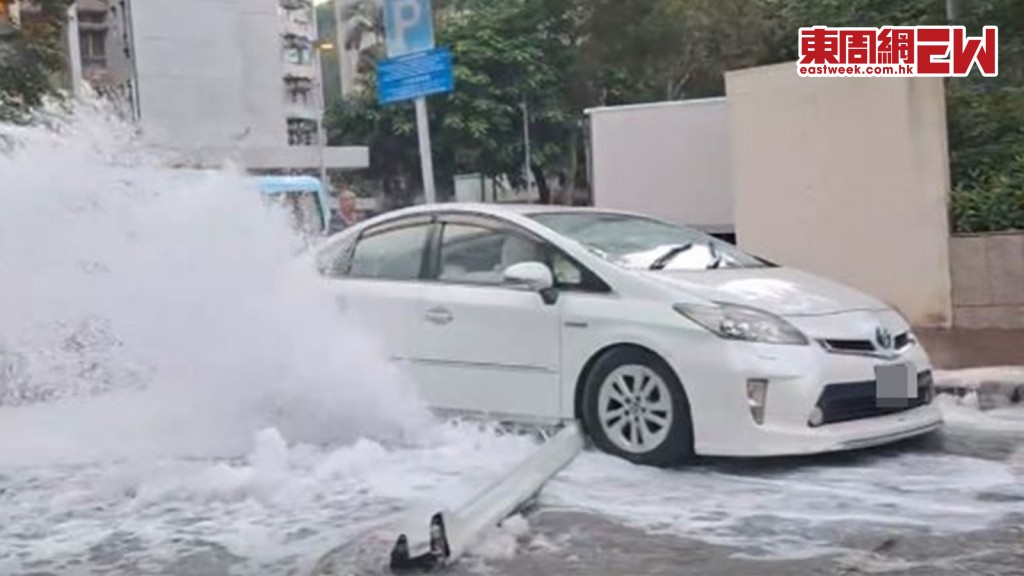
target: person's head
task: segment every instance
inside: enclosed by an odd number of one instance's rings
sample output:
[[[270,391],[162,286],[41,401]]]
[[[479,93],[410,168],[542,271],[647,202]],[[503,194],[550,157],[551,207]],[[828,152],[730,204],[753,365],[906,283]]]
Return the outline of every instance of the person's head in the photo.
[[[353,214],[356,210],[356,201],[357,197],[354,192],[348,189],[343,189],[339,196],[339,200],[341,212],[345,214]]]

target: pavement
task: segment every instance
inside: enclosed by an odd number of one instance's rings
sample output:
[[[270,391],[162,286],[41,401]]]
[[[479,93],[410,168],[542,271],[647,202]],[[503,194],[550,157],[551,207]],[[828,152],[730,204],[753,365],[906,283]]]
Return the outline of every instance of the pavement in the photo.
[[[1024,330],[914,330],[932,359],[936,386],[941,391],[962,396],[972,393],[977,393],[978,407],[984,411],[1024,403]]]

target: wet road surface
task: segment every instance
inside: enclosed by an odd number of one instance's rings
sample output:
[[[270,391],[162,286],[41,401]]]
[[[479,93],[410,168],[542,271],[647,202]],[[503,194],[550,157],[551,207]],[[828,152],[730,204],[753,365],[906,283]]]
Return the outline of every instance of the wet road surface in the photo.
[[[965,497],[979,506],[1002,505],[1014,511],[988,526],[943,533],[942,526],[892,527],[861,524],[847,528],[822,523],[819,536],[834,550],[795,558],[753,558],[748,547],[714,544],[705,539],[640,529],[608,516],[546,503],[542,493],[539,504],[524,513],[530,529],[506,535],[506,548],[513,541],[514,552],[479,549],[447,572],[462,576],[478,574],[571,575],[640,574],[663,575],[732,575],[833,574],[838,575],[887,574],[933,576],[964,575],[1021,576],[1024,572],[1024,436],[1016,432],[990,432],[948,427],[935,434],[888,447],[823,457],[774,459],[757,461],[705,460],[696,465],[704,472],[759,480],[789,474],[803,466],[837,468],[878,465],[880,475],[889,473],[882,467],[888,460],[919,456],[956,457],[1008,464],[1017,474],[1015,483],[996,490],[983,490]],[[335,574],[389,574],[383,565],[390,542],[369,539],[334,557]],[[775,516],[769,509],[764,516],[750,515],[748,540],[756,541],[760,530],[767,539],[787,530],[788,519]],[[879,478],[880,483],[893,483],[893,478]],[[872,485],[863,485],[865,492],[873,489]]]

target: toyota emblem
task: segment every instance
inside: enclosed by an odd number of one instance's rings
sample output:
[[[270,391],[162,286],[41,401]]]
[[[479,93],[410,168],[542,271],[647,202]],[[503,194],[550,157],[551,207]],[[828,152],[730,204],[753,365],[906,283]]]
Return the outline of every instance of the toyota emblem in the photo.
[[[881,349],[886,350],[890,349],[893,344],[893,334],[886,328],[881,326],[876,329],[875,336],[876,342]]]

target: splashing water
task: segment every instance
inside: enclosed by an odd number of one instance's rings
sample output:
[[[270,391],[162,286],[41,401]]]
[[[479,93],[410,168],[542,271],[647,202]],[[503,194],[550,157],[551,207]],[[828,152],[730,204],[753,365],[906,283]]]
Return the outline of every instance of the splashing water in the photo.
[[[94,105],[84,105],[72,116],[48,115],[45,126],[21,128],[0,125],[0,505],[0,573],[110,571],[125,573],[295,573],[301,563],[420,502],[453,503],[490,479],[532,444],[521,439],[500,438],[488,430],[452,428],[434,420],[401,371],[384,358],[373,330],[341,321],[333,298],[316,275],[284,211],[271,209],[239,170],[194,171],[168,169],[157,155],[138,146],[129,130]]]
[[[282,212],[270,210],[240,172],[228,169],[183,176],[134,144],[128,130],[91,108],[68,118],[57,118],[52,129],[5,130],[14,148],[0,157],[0,401],[5,406],[0,422],[0,464],[129,457],[240,454],[250,447],[254,431],[276,426],[289,441],[343,442],[367,435],[394,438],[425,423],[428,415],[401,374],[381,357],[371,331],[341,323],[329,295],[318,284],[311,268],[295,256],[299,241]],[[37,403],[60,398],[60,403]]]
[[[407,515],[422,521],[439,508],[459,504],[532,451],[532,441],[433,421],[401,372],[383,359],[372,330],[341,322],[332,298],[296,251],[301,245],[283,213],[269,210],[238,171],[228,169],[184,176],[135,144],[129,130],[94,111],[83,110],[73,118],[50,118],[50,128],[0,128],[0,509],[0,573],[295,574],[326,550]],[[586,454],[547,487],[541,504],[587,511],[642,529],[735,546],[819,554],[849,526],[980,528],[1008,513],[1023,513],[1020,477],[1011,475],[1009,465],[946,456],[906,455],[837,469],[816,467],[775,475],[728,473],[702,468],[674,472],[636,467],[603,455]],[[518,530],[484,543],[478,554],[484,558],[514,556]],[[981,500],[989,492],[1013,498]]]

